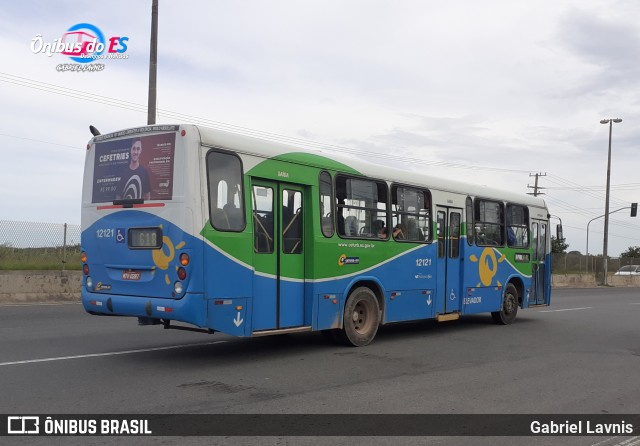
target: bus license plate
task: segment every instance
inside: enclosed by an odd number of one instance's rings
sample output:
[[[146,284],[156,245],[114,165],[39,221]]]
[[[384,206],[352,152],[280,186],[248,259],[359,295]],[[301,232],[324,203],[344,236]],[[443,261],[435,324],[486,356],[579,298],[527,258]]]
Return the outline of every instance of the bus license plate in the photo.
[[[122,278],[123,280],[136,281],[140,280],[141,276],[141,272],[140,271],[130,270],[126,270],[122,272]]]

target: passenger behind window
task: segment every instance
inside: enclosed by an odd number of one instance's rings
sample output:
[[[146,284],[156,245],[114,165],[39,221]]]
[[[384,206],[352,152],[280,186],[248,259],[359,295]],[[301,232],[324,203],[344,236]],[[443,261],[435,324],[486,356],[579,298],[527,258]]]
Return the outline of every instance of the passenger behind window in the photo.
[[[406,229],[404,223],[398,223],[393,229],[393,235],[394,239],[399,240],[406,240]]]
[[[375,236],[377,235],[378,238],[386,239],[388,234],[387,233],[384,221],[380,220],[375,220],[372,226],[372,235]]]
[[[416,221],[414,218],[409,218],[407,221],[407,239],[413,241],[422,241],[424,240],[422,231],[420,230]]]
[[[357,218],[354,216],[347,216],[345,219],[345,235],[353,237],[357,235],[358,229]]]
[[[507,229],[507,242],[509,247],[513,247],[513,246],[517,245],[517,240],[516,235],[512,226],[508,226]]]

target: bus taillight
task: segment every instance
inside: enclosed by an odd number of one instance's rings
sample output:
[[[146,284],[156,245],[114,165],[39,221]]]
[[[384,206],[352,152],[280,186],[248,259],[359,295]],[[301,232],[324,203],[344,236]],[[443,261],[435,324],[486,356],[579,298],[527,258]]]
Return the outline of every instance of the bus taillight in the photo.
[[[190,258],[189,260],[189,255],[186,253],[182,253],[180,256],[180,261],[181,265],[186,266],[189,264]]]
[[[89,275],[89,266],[86,264],[84,264],[82,268],[84,275],[87,276]]]
[[[177,272],[178,278],[182,281],[186,279],[187,274],[185,269],[181,267],[177,269]]]
[[[86,252],[82,252],[81,255],[80,259],[82,263],[86,263],[88,258]]]

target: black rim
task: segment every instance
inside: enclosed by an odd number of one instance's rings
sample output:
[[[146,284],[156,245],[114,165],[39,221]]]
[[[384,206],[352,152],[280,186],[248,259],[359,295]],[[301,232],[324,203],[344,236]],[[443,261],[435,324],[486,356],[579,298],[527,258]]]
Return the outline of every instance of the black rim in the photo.
[[[371,331],[373,323],[373,312],[372,305],[368,302],[363,299],[356,303],[352,312],[351,319],[352,324],[354,329],[358,334],[362,335],[366,335]]]
[[[504,305],[504,310],[505,314],[509,315],[515,312],[516,306],[515,300],[515,296],[513,294],[509,293],[506,297]]]

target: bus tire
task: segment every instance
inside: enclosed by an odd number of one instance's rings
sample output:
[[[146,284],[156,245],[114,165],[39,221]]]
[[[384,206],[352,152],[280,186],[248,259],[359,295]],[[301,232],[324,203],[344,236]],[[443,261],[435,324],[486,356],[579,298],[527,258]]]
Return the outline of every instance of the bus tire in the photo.
[[[380,314],[378,302],[374,293],[368,287],[359,287],[351,293],[346,303],[343,316],[343,329],[336,333],[342,344],[359,347],[368,345],[374,338],[378,330],[380,318]]]
[[[502,325],[508,325],[514,322],[518,309],[518,295],[516,287],[513,284],[509,283],[506,288],[503,302],[501,310],[491,313],[493,321],[497,324]]]

